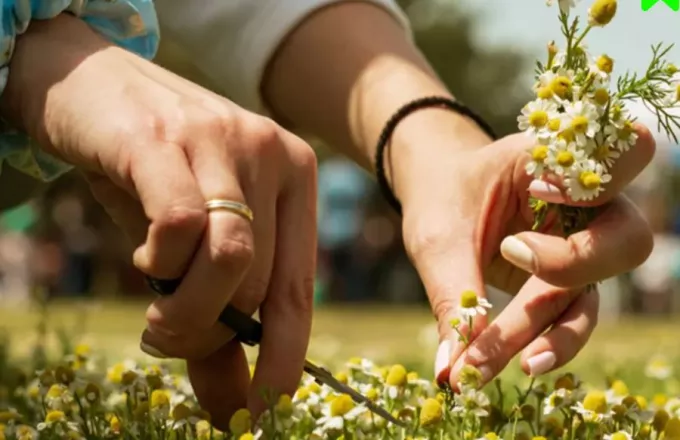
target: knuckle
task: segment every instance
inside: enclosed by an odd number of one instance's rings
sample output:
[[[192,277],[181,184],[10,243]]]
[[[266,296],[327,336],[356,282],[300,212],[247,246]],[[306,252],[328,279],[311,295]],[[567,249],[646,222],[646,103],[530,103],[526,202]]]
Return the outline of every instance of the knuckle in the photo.
[[[546,320],[553,321],[563,314],[565,310],[572,301],[575,295],[575,291],[559,288],[554,288],[546,291],[542,294],[536,296],[530,301],[527,304],[528,313],[540,316],[542,320]]]
[[[232,301],[232,305],[239,310],[240,310],[249,315],[255,312],[258,308],[265,300],[269,288],[269,284],[267,280],[260,278],[256,279],[246,281],[239,287],[237,292]]]
[[[431,301],[432,311],[436,319],[441,322],[441,321],[454,314],[456,310],[457,306],[457,301],[450,297],[441,295],[433,297]],[[444,325],[450,325],[445,322]]]
[[[254,258],[255,251],[251,240],[244,238],[228,237],[210,244],[210,255],[213,262],[219,265],[223,265],[236,266],[242,269],[249,267]]]
[[[203,209],[189,206],[178,201],[176,205],[168,208],[156,218],[152,219],[154,227],[160,232],[177,233],[177,232],[188,231],[192,232],[203,229],[207,221],[207,212]]]
[[[277,295],[276,300],[280,302],[281,305],[292,311],[292,313],[304,315],[304,316],[311,315],[313,308],[314,285],[315,281],[313,276],[309,276],[301,279],[292,280],[287,287],[284,295]]]

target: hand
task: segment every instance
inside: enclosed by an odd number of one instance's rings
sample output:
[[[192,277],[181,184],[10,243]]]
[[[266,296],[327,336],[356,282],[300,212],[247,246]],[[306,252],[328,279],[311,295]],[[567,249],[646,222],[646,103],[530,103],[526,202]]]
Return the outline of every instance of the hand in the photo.
[[[300,380],[310,334],[316,246],[316,158],[309,145],[265,118],[257,116],[148,62],[102,42],[96,51],[82,49],[77,67],[66,69],[64,78],[39,92],[33,87],[32,100],[41,100],[43,110],[32,114],[38,122],[32,133],[47,149],[85,172],[95,196],[135,245],[133,264],[147,275],[162,279],[185,278],[173,296],[156,299],[147,311],[148,328],[144,331],[142,348],[153,355],[188,359],[189,376],[201,405],[212,414],[217,426],[224,426],[235,409],[248,405],[255,413],[265,406],[260,397],[263,389],[292,394]],[[218,315],[228,303],[250,315],[259,309],[264,332],[252,385],[244,351],[229,329],[217,323]],[[14,72],[19,76],[32,65],[27,61],[31,54],[73,54],[77,44],[69,50],[50,47],[55,38],[46,30],[43,39],[24,40]],[[226,211],[206,213],[204,202],[217,198],[246,203],[254,212],[254,223]],[[44,26],[61,25],[90,42],[98,37],[77,20],[67,18]],[[61,58],[42,63],[65,65]]]
[[[517,353],[522,351],[522,368],[527,374],[539,375],[561,366],[573,358],[587,341],[597,321],[599,299],[597,291],[584,291],[587,285],[632,269],[642,263],[650,253],[653,245],[651,232],[646,222],[628,199],[618,193],[651,161],[656,143],[644,127],[638,127],[639,143],[619,159],[611,173],[614,177],[600,197],[587,205],[600,207],[599,215],[586,230],[562,239],[553,227],[532,233],[533,214],[528,207],[529,194],[552,202],[572,204],[559,189],[531,179],[524,170],[530,141],[523,133],[507,137],[485,147],[444,154],[426,156],[418,163],[412,162],[408,173],[402,168],[394,178],[400,184],[404,218],[403,228],[406,248],[424,282],[435,315],[438,320],[441,344],[435,362],[435,373],[439,381],[456,386],[458,374],[465,362],[478,367],[486,382],[498,374]],[[485,282],[517,296],[489,326],[484,316],[478,316],[473,325],[472,342],[466,352],[451,328],[450,321],[457,316],[461,292],[471,290],[483,297]]]

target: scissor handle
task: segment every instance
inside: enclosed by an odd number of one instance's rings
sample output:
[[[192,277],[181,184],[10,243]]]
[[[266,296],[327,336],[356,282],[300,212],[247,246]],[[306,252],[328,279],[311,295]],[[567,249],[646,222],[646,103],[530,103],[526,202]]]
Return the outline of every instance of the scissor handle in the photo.
[[[260,322],[229,305],[227,305],[218,318],[218,321],[235,331],[237,340],[249,346],[257,346],[261,341],[263,332],[262,325]],[[146,276],[146,280],[150,288],[161,295],[165,296],[173,294],[182,282],[182,278],[164,280]]]

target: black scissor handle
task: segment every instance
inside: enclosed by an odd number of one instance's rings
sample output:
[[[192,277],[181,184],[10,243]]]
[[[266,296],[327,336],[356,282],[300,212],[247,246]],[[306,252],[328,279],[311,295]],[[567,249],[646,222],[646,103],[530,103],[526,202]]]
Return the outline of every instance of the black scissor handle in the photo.
[[[249,316],[229,305],[228,304],[219,316],[218,321],[235,331],[237,340],[247,345],[252,346],[258,345],[261,341],[263,332],[261,323]],[[150,288],[159,294],[165,296],[173,294],[182,282],[182,278],[172,279],[157,279],[146,275],[146,281]]]

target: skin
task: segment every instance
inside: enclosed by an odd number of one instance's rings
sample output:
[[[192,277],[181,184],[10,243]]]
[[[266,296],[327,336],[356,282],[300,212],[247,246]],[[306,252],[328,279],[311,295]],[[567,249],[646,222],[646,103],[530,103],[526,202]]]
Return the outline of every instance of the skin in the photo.
[[[18,41],[7,88],[0,101],[0,113],[28,132],[47,151],[77,166],[86,176],[95,195],[136,246],[133,261],[140,270],[162,279],[187,274],[176,295],[156,300],[148,309],[142,349],[153,355],[187,358],[190,377],[202,406],[211,413],[217,426],[224,426],[235,409],[247,405],[257,414],[264,406],[258,394],[262,387],[292,394],[299,381],[310,332],[315,261],[315,159],[309,146],[290,131],[318,136],[370,170],[377,137],[386,120],[404,103],[427,94],[450,96],[399,25],[383,10],[358,2],[345,2],[318,10],[289,34],[271,61],[261,88],[277,122],[248,112],[229,101],[108,44],[77,20],[68,16],[33,25]],[[620,160],[605,193],[593,203],[603,207],[599,218],[585,231],[565,239],[548,232],[529,232],[532,218],[525,208],[531,179],[523,172],[529,140],[524,135],[513,135],[493,143],[470,121],[452,112],[428,108],[408,116],[396,130],[387,154],[388,178],[403,207],[403,232],[406,248],[425,285],[448,361],[434,373],[453,384],[462,361],[485,367],[489,380],[521,351],[525,372],[529,356],[550,351],[556,355],[555,369],[570,360],[584,346],[597,320],[598,292],[583,294],[585,285],[637,267],[650,254],[652,241],[648,226],[634,206],[619,192],[652,160],[655,143],[644,127],[639,127],[639,144]],[[456,315],[461,291],[471,289],[483,296],[485,281],[517,296],[493,323],[475,320],[473,345],[466,352],[449,342],[454,339],[448,322]],[[229,302],[248,314],[259,310],[265,331],[252,383],[243,350],[226,328],[214,324],[218,312]],[[516,236],[533,250],[533,263],[527,272],[510,263],[498,250],[507,236]],[[256,212],[253,224],[227,212],[206,213],[202,204],[213,197],[244,201]],[[552,193],[532,187],[533,195],[565,201],[558,185]]]

